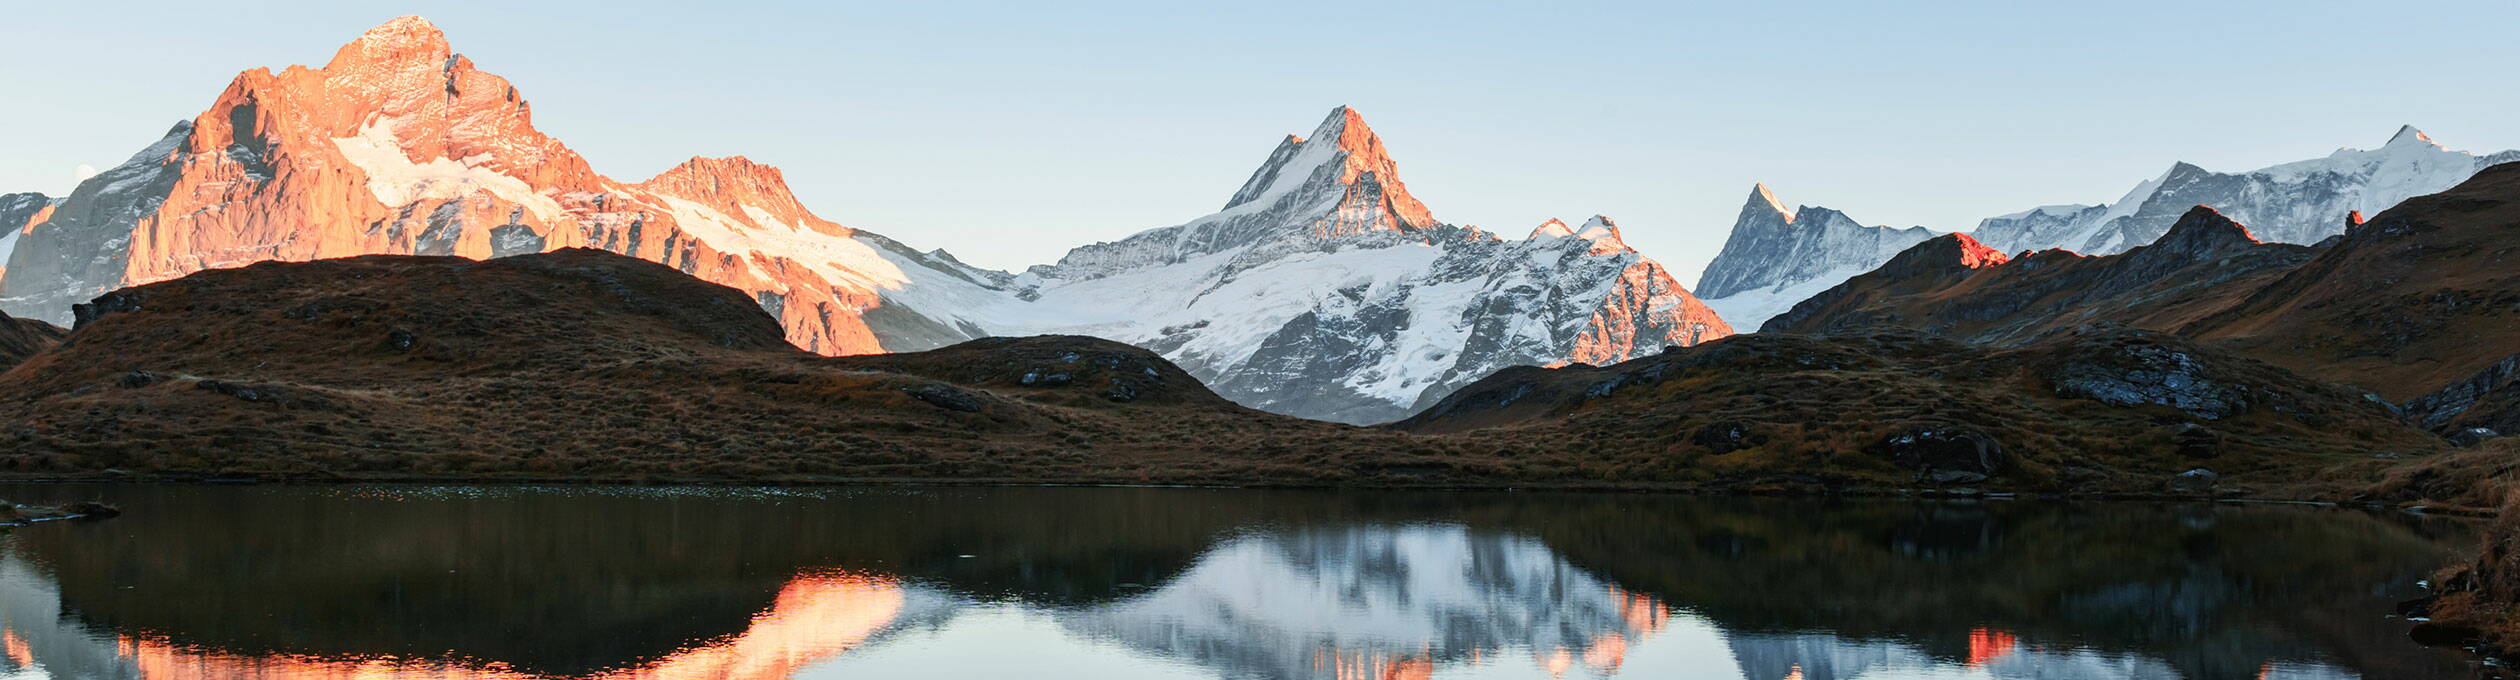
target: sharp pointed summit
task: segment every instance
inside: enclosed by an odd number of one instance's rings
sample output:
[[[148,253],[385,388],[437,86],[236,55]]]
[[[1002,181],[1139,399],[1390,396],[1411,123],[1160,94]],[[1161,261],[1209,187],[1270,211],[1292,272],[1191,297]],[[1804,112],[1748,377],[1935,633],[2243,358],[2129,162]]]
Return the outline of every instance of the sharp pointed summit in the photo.
[[[2403,125],[2390,139],[2385,146],[2390,147],[2395,147],[2403,145],[2433,145],[2434,141],[2424,132],[2411,125]]]
[[[1754,214],[1774,214],[1782,218],[1783,223],[1791,223],[1795,218],[1795,211],[1789,209],[1778,200],[1764,183],[1756,183],[1743,209],[1742,216],[1746,218]]]
[[[1337,191],[1345,194],[1330,214],[1336,218],[1313,226],[1325,235],[1371,230],[1424,228],[1436,222],[1424,205],[1408,193],[1384,144],[1353,108],[1343,106],[1335,108],[1308,138],[1288,135],[1224,206],[1226,214],[1241,210],[1268,210],[1321,200],[1326,192]]]

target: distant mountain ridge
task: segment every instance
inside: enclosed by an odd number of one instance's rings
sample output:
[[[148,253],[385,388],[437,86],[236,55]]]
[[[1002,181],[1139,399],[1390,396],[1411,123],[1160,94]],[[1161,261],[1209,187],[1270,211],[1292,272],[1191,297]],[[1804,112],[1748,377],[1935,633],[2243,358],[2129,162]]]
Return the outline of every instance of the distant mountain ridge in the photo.
[[[1762,327],[1763,332],[1853,336],[1905,329],[1993,347],[2024,346],[2092,326],[2118,325],[2169,333],[2314,378],[2354,387],[2399,411],[2409,422],[2463,444],[2520,432],[2520,291],[2520,178],[2520,162],[2488,168],[2447,191],[2411,198],[2366,220],[2340,220],[2343,233],[2310,246],[2259,241],[2248,228],[2212,208],[2196,206],[2151,244],[2112,255],[2087,256],[2061,250],[2031,252],[2006,261],[1964,256],[1955,246],[1975,244],[1967,234],[1938,237],[1806,301]]]
[[[2380,147],[2369,150],[2345,148],[2323,157],[2238,173],[2217,173],[2186,162],[2176,163],[2161,176],[2142,182],[2113,203],[2050,205],[1983,220],[1969,233],[1975,241],[2007,253],[2060,249],[2086,255],[2109,255],[2157,241],[2193,206],[2205,205],[2250,228],[2259,240],[2306,245],[2343,233],[2350,214],[2375,214],[2407,199],[2446,190],[2491,165],[2520,160],[2520,150],[2481,155],[2447,149],[2411,126],[2405,126]],[[1873,253],[1843,245],[1860,228],[1886,234],[1907,232],[1831,221],[1807,224],[1786,220],[1785,234],[1755,198],[1737,220],[1726,246],[1699,281],[1698,292],[1737,326],[1758,327],[1810,296],[1888,261],[1899,249]]]

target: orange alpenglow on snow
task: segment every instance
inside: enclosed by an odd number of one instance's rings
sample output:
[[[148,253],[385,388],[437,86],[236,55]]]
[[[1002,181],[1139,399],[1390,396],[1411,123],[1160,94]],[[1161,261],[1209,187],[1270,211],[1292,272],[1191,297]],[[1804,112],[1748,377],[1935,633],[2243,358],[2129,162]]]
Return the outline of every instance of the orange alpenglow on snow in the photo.
[[[504,78],[476,70],[426,19],[405,16],[377,26],[343,47],[321,68],[254,69],[240,74],[209,108],[124,165],[84,184],[22,237],[19,271],[10,274],[5,294],[50,314],[108,290],[266,260],[298,261],[365,254],[452,255],[478,259],[579,246],[598,247],[675,266],[695,276],[749,292],[780,316],[793,344],[829,355],[886,351],[861,317],[882,303],[880,291],[907,285],[901,270],[847,228],[813,215],[795,199],[777,170],[742,158],[696,159],[641,184],[623,184],[594,172],[582,157],[532,126],[531,107]],[[113,252],[116,239],[126,237],[127,251]]]

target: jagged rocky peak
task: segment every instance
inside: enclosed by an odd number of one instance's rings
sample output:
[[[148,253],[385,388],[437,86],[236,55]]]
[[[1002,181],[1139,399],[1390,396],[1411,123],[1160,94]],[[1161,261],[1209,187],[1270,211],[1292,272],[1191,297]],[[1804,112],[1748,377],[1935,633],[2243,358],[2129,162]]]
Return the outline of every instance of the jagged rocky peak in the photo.
[[[1934,235],[1920,226],[1903,229],[1865,225],[1833,209],[1804,205],[1789,210],[1765,184],[1754,185],[1721,251],[1702,272],[1696,291],[1720,314],[1736,326],[1751,327],[1791,308],[1793,304],[1885,262],[1904,249]]]
[[[1358,230],[1424,228],[1436,223],[1424,204],[1409,194],[1385,145],[1352,107],[1339,106],[1307,138],[1289,135],[1222,208],[1227,211],[1256,203],[1261,208],[1274,208],[1287,201],[1315,199],[1314,190],[1343,186],[1346,190],[1339,213],[1362,212],[1372,219],[1339,226]]]
[[[1578,238],[1594,243],[1593,250],[1597,253],[1620,252],[1633,252],[1632,248],[1626,245],[1614,219],[1601,215],[1594,215],[1579,226],[1570,228],[1561,220],[1553,218],[1536,227],[1525,240],[1536,241],[1560,238]]]
[[[2383,147],[2395,147],[2407,145],[2439,146],[2427,134],[2412,125],[2403,125]]]
[[[761,221],[752,211],[760,211],[779,223],[809,228],[837,236],[849,236],[852,232],[846,228],[816,216],[797,199],[778,168],[753,161],[743,156],[694,157],[638,185],[642,189],[700,203],[727,215],[743,215]]]
[[[357,69],[376,65],[421,66],[444,69],[450,65],[451,48],[442,31],[426,19],[415,15],[406,15],[389,20],[365,32],[357,39],[340,48],[324,69],[346,68]]]
[[[1791,224],[1795,219],[1795,212],[1786,208],[1764,183],[1756,183],[1736,223],[1752,223],[1755,217],[1758,222],[1768,222],[1771,217],[1775,223]]]

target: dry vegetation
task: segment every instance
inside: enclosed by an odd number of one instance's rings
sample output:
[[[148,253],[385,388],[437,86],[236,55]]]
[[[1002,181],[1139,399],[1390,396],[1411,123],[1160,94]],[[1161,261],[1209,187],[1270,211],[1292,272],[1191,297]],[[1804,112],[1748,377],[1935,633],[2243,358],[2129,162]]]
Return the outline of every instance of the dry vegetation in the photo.
[[[1024,482],[1611,488],[1869,493],[1916,486],[2091,494],[2247,494],[2319,480],[2321,471],[2381,454],[2422,457],[2444,447],[2356,395],[2153,334],[2106,328],[2019,350],[1988,350],[1910,334],[1831,339],[1750,335],[1608,367],[1509,370],[1397,428],[1358,428],[1264,414],[1223,401],[1177,367],[1143,350],[1087,338],[987,339],[923,353],[830,358],[795,350],[749,298],[651,263],[593,250],[489,260],[379,256],[212,271],[107,295],[69,340],[0,376],[0,401],[19,407],[0,429],[0,474],[33,477],[823,482],[893,480]],[[2162,360],[2202,362],[2184,370],[2230,401],[2208,417],[2159,401],[2114,403],[2059,391],[2060,375],[2158,388]],[[1920,431],[1960,434],[1990,450],[1956,467],[1945,440],[1894,446],[1892,438]],[[2221,489],[2169,487],[2173,475],[2202,466],[2220,473]],[[1500,407],[1479,403],[1522,385],[1537,391]]]

